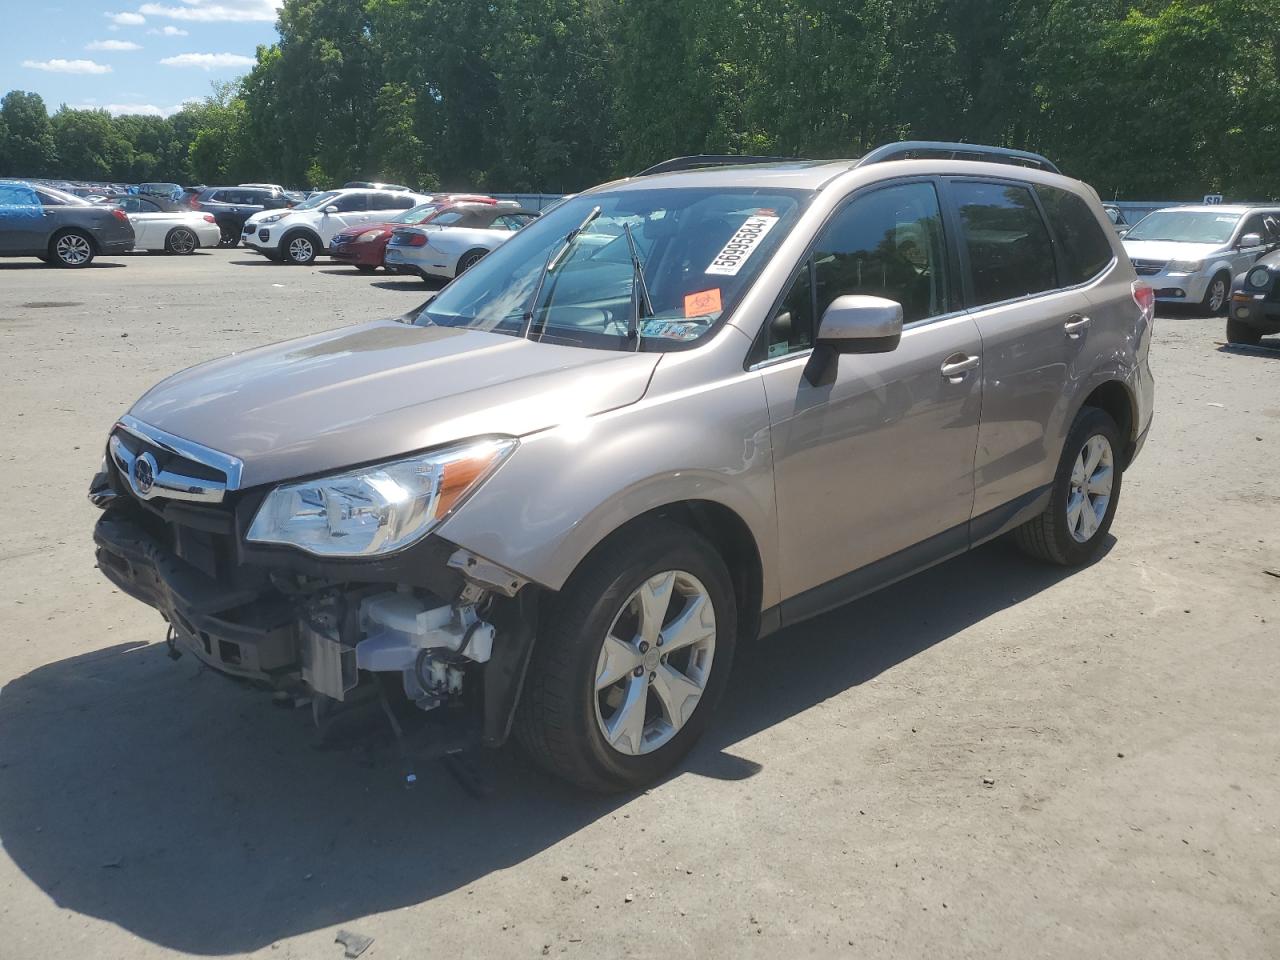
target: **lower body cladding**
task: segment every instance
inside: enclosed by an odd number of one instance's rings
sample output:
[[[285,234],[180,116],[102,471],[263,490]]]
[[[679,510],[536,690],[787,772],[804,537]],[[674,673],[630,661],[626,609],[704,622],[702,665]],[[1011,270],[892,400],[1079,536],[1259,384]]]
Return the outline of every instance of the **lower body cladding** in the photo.
[[[123,592],[156,608],[169,623],[172,653],[188,652],[217,671],[273,689],[284,701],[313,704],[315,717],[330,717],[343,707],[375,701],[407,718],[441,709],[440,717],[463,726],[463,738],[498,747],[506,740],[532,645],[538,588],[462,550],[434,550],[441,566],[435,590],[416,585],[326,578],[281,567],[265,570],[239,569],[235,578],[215,579],[185,561],[145,519],[135,520],[122,511],[108,510],[95,528],[98,568]]]

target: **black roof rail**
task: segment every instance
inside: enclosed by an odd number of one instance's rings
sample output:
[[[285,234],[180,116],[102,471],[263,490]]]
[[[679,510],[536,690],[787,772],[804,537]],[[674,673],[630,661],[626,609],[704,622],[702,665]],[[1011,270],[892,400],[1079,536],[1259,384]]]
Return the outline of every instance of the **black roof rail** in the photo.
[[[665,173],[721,166],[794,162],[805,162],[803,158],[796,157],[715,155],[707,154],[672,158],[649,167],[634,175],[640,177]]]
[[[1042,155],[1026,151],[980,144],[934,141],[905,141],[883,145],[869,152],[857,162],[856,167],[899,159],[909,159],[914,154],[945,154],[950,159],[976,159],[1027,165],[1037,167],[1053,173],[1062,174],[1058,166]]]

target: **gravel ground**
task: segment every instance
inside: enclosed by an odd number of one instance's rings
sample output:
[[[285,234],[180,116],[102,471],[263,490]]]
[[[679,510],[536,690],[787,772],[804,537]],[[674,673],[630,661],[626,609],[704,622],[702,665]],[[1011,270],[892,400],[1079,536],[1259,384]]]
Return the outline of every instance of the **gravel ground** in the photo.
[[[1003,541],[741,651],[721,716],[680,774],[638,797],[586,798],[532,770],[514,751],[482,754],[476,763],[497,792],[479,800],[433,763],[414,792],[398,788],[393,759],[312,750],[309,718],[164,652],[160,617],[113,590],[94,569],[90,533],[95,513],[83,496],[112,420],[146,387],[172,370],[252,345],[398,312],[423,299],[422,284],[329,267],[280,268],[241,251],[208,251],[186,260],[137,255],[77,273],[0,261],[0,483],[10,494],[0,556],[0,957],[138,959],[186,954],[340,958],[339,928],[375,938],[365,958],[446,956],[827,957],[1274,957],[1280,954],[1280,545],[1280,350],[1226,351],[1222,322],[1178,315],[1158,322],[1152,360],[1159,393],[1151,441],[1127,477],[1109,554],[1094,567],[1070,574],[1025,562]]]

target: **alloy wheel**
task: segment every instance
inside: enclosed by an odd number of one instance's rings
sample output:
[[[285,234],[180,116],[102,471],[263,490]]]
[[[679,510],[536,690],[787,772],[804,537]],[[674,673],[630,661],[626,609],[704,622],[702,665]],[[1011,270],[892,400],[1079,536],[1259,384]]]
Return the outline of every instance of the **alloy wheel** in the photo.
[[[1111,444],[1105,436],[1096,433],[1088,439],[1077,457],[1072,470],[1067,507],[1068,528],[1073,538],[1080,543],[1088,542],[1103,524],[1111,498],[1114,475],[1114,456]]]
[[[595,713],[600,733],[613,749],[630,757],[649,753],[668,743],[692,717],[705,689],[714,656],[716,629],[714,606],[707,588],[693,575],[684,571],[666,571],[650,577],[625,600],[604,639],[595,674]]]
[[[290,242],[288,250],[290,259],[296,263],[303,264],[310,262],[314,257],[314,248],[310,240],[304,237],[297,237]]]
[[[77,266],[87,263],[91,259],[92,251],[89,242],[83,237],[76,234],[68,234],[58,239],[55,247],[55,251],[60,260],[68,265]]]
[[[174,232],[170,239],[170,248],[174,253],[186,255],[192,253],[196,247],[196,239],[194,235],[191,231],[185,229],[181,229]]]
[[[1212,313],[1216,314],[1221,311],[1226,301],[1227,295],[1226,282],[1220,278],[1215,278],[1212,282],[1209,304],[1209,307]]]

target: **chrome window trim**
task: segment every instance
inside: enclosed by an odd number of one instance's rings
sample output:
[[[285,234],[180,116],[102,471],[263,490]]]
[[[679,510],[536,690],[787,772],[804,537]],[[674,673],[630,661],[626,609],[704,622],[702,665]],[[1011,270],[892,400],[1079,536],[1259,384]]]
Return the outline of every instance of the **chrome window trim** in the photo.
[[[169,471],[155,470],[154,459],[147,454],[142,454],[153,462],[153,479],[149,488],[141,489],[133,467],[137,458],[114,435],[109,443],[111,457],[135,494],[145,501],[157,497],[203,503],[221,503],[227,490],[239,490],[243,471],[243,462],[238,458],[206,447],[151,426],[125,414],[117,423],[117,427],[144,441],[175,455],[222,472],[226,479],[225,483],[186,476]]]

